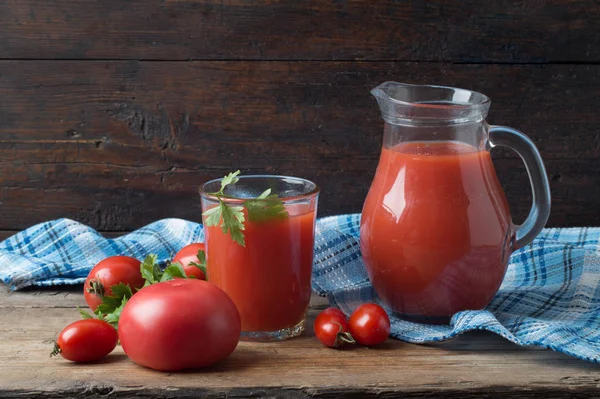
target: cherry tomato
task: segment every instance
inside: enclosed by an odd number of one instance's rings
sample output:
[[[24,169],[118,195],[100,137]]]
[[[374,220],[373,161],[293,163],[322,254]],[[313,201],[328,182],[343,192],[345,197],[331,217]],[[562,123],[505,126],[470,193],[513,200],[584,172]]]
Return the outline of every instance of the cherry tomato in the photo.
[[[325,346],[333,348],[340,348],[345,343],[354,343],[354,341],[348,332],[348,324],[347,319],[343,312],[336,308],[328,308],[319,313],[319,314],[315,320],[314,329],[316,336]]]
[[[241,322],[239,313],[233,302],[226,293],[214,285],[197,279],[177,279],[151,285],[140,290],[127,302],[120,316],[118,327],[118,334],[124,351],[133,361],[139,365],[162,371],[174,371],[208,366],[229,356],[237,346],[241,332]]]
[[[372,346],[377,345],[383,342],[388,338],[390,331],[390,321],[388,316],[384,309],[377,305],[372,303],[368,303],[360,306],[353,312],[349,319],[349,329],[352,336],[356,342],[364,346]]]
[[[111,286],[121,283],[129,285],[134,290],[142,287],[145,281],[142,276],[140,270],[140,261],[134,258],[126,256],[113,256],[105,259],[98,263],[90,272],[84,285],[84,297],[86,302],[92,311],[95,311],[96,307],[102,303],[102,296],[111,296]]]
[[[200,267],[191,263],[195,263],[205,267],[204,262],[198,258],[198,251],[204,251],[205,247],[204,243],[193,243],[184,247],[177,253],[173,259],[173,262],[177,262],[181,264],[185,272],[188,277],[194,277],[201,280],[205,280],[206,278],[205,274],[201,267]]]
[[[59,353],[65,359],[76,362],[90,362],[98,360],[104,357],[114,350],[118,341],[118,335],[116,330],[108,323],[102,320],[96,319],[83,319],[75,322],[65,327],[59,335],[55,344],[55,348],[51,355],[55,355]]]

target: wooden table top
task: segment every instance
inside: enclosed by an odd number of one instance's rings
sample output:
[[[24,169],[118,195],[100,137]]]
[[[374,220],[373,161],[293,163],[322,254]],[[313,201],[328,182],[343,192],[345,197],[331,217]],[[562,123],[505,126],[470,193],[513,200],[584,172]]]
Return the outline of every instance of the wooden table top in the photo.
[[[71,363],[61,358],[49,358],[53,339],[62,328],[79,317],[76,306],[86,306],[79,290],[34,290],[12,293],[4,286],[0,286],[0,396],[4,398],[37,396],[42,397],[146,397],[279,397],[294,398],[317,397],[350,397],[357,398],[402,396],[407,397],[437,396],[446,398],[491,397],[519,397],[537,395],[548,397],[594,397],[600,394],[600,365],[592,364],[547,350],[522,348],[490,333],[469,333],[451,341],[430,345],[413,345],[390,339],[378,348],[357,347],[344,350],[334,350],[323,347],[315,338],[311,328],[298,338],[279,343],[257,343],[241,342],[233,354],[221,363],[202,370],[177,373],[162,373],[140,367],[131,362],[119,347],[103,361],[95,364],[80,365]],[[324,299],[314,297],[308,319],[311,326],[317,312],[326,306]]]

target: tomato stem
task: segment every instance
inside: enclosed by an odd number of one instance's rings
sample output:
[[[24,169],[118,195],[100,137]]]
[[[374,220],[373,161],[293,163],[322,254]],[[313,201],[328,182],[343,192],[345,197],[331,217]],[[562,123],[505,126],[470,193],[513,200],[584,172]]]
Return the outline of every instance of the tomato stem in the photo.
[[[351,344],[355,344],[356,342],[352,336],[349,332],[344,332],[342,333],[338,333],[338,339],[343,342]]]
[[[101,298],[104,297],[105,292],[104,287],[100,281],[96,279],[94,279],[89,281],[89,287],[85,290],[89,293],[95,294],[96,295]]]
[[[54,346],[52,351],[50,355],[50,357],[56,356],[57,355],[61,353],[61,349],[56,341],[55,343],[54,341]]]
[[[356,343],[352,336],[349,332],[344,332],[343,330],[343,326],[339,323],[335,322],[339,327],[334,344],[334,347],[337,348],[341,347],[344,343],[354,344]]]

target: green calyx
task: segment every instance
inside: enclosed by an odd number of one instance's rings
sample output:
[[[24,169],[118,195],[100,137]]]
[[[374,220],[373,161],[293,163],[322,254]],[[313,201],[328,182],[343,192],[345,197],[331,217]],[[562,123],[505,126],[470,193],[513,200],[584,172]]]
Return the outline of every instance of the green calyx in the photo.
[[[89,285],[86,289],[87,292],[95,295],[101,298],[105,295],[105,291],[104,287],[101,282],[97,279],[93,279],[89,281]]]

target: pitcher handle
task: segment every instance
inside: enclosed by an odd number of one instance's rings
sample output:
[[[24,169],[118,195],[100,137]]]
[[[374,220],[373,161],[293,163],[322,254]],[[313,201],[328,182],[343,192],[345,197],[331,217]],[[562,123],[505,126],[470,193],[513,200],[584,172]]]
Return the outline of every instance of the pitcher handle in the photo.
[[[509,127],[501,126],[490,126],[489,137],[491,146],[505,146],[510,148],[516,152],[524,161],[532,189],[533,204],[528,216],[522,225],[516,226],[516,237],[513,249],[518,249],[530,243],[540,232],[544,227],[550,215],[551,201],[549,184],[545,168],[539,152],[532,140],[520,131]]]

